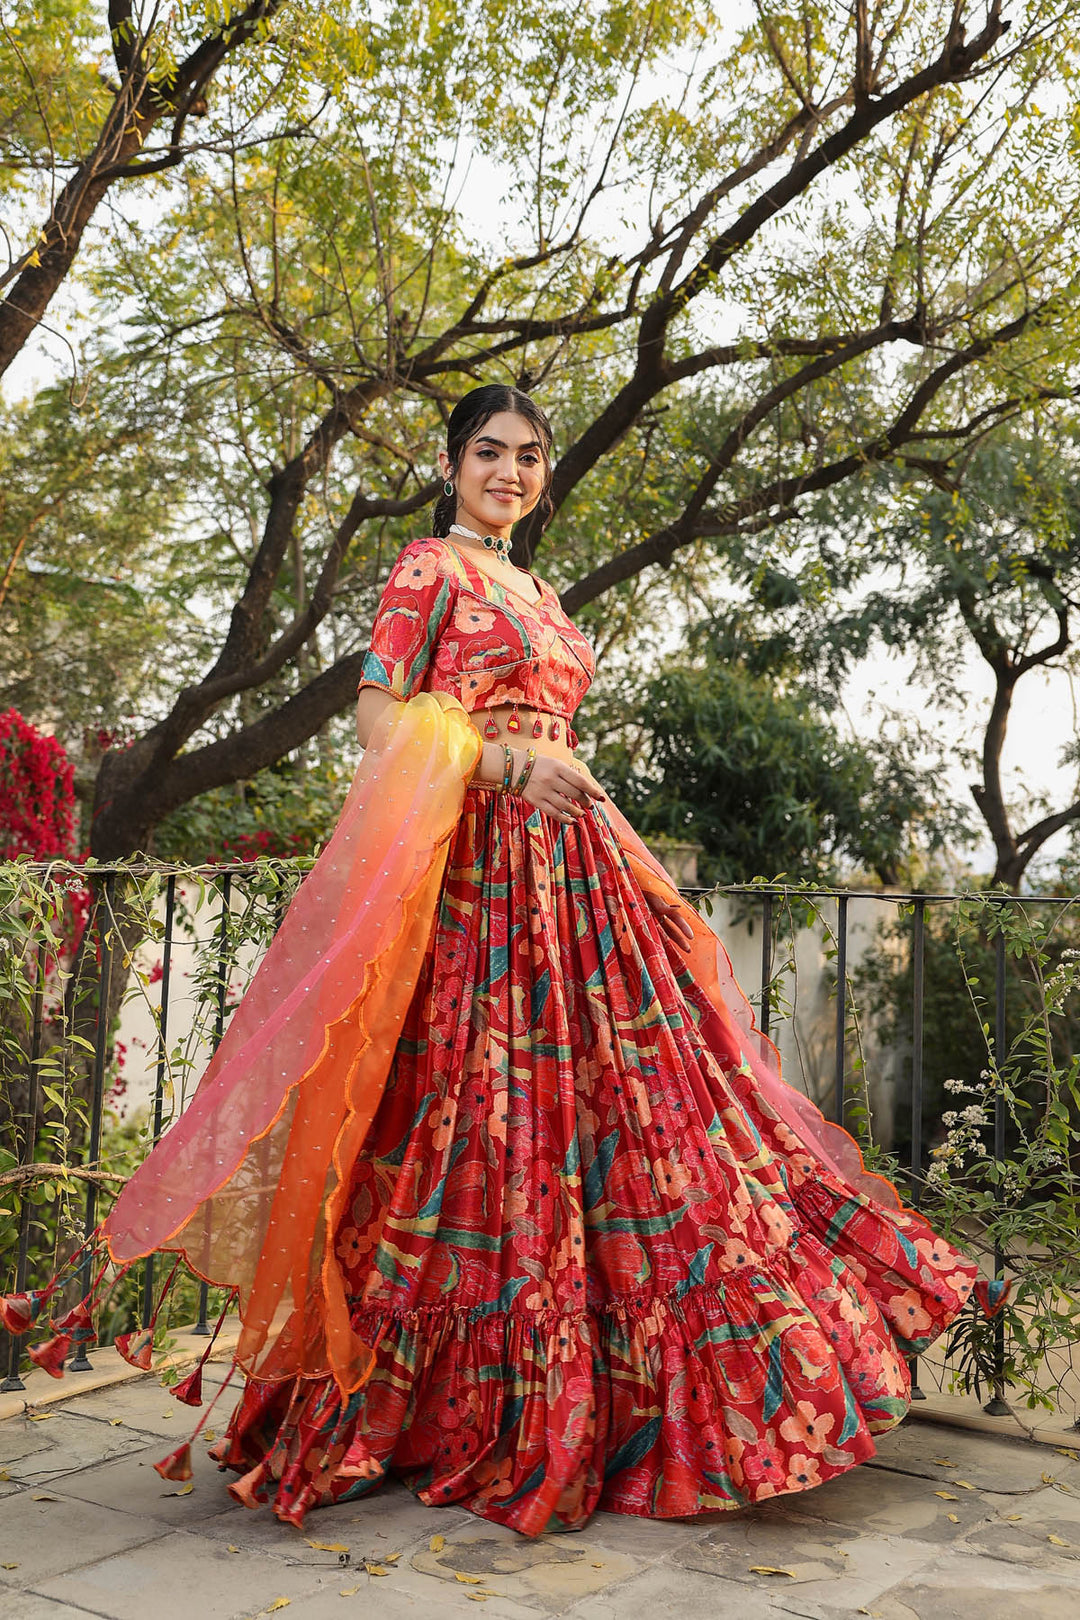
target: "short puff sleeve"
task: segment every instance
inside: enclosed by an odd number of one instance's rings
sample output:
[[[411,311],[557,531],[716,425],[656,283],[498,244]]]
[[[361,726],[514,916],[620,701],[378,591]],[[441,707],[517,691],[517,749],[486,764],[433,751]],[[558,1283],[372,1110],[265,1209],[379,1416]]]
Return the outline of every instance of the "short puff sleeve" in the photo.
[[[407,700],[421,690],[435,644],[450,615],[453,595],[453,581],[442,571],[443,547],[437,539],[421,539],[408,544],[399,555],[382,595],[372,630],[370,645],[363,662],[358,690],[371,685]]]

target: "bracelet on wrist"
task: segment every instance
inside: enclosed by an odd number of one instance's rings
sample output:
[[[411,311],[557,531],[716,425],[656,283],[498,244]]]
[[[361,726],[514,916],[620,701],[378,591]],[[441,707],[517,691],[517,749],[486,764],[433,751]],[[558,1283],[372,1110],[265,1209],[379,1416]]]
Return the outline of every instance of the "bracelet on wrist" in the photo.
[[[536,750],[531,747],[527,750],[525,763],[511,791],[514,796],[521,796],[527,786],[536,762]]]
[[[507,743],[502,743],[504,758],[503,774],[500,791],[505,792],[510,791],[514,768],[514,760],[512,748]]]

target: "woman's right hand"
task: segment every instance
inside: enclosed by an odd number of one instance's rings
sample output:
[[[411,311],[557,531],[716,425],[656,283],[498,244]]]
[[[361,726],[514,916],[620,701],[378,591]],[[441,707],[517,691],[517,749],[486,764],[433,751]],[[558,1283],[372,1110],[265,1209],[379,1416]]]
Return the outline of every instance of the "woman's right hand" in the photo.
[[[586,772],[551,755],[538,753],[526,787],[520,796],[525,802],[543,811],[564,824],[574,823],[586,813],[592,802],[606,797],[603,789]],[[525,753],[515,749],[515,782],[524,765]]]

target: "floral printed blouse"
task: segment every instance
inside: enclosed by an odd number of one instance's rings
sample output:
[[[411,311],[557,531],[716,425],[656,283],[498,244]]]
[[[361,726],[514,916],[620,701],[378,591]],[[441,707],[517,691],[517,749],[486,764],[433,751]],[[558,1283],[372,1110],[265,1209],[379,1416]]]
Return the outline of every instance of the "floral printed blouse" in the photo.
[[[358,688],[372,685],[407,699],[422,691],[442,691],[458,699],[468,712],[512,702],[570,720],[590,684],[596,663],[590,643],[563,611],[554,588],[532,575],[541,595],[532,603],[478,568],[452,543],[436,537],[413,540],[401,552],[380,601]]]

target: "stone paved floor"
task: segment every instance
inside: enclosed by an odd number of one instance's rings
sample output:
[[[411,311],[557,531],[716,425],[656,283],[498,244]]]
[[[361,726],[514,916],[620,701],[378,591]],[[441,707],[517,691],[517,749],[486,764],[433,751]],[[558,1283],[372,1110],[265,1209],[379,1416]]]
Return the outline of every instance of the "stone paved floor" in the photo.
[[[678,1524],[598,1514],[583,1533],[527,1540],[454,1509],[427,1509],[396,1485],[369,1500],[309,1515],[303,1533],[233,1504],[199,1442],[193,1491],[183,1494],[154,1474],[151,1463],[187,1435],[192,1415],[149,1378],[66,1401],[40,1417],[12,1416],[0,1424],[0,1612],[6,1620],[71,1620],[90,1614],[114,1620],[250,1620],[288,1607],[296,1620],[376,1614],[379,1620],[455,1620],[483,1613],[486,1620],[636,1620],[801,1617],[814,1620],[866,1614],[884,1620],[1074,1620],[1080,1615],[1080,1449],[1037,1446],[911,1422],[882,1440],[879,1459],[840,1480],[754,1510]]]

